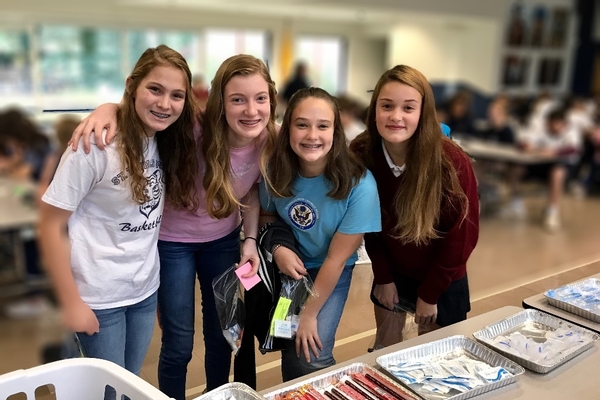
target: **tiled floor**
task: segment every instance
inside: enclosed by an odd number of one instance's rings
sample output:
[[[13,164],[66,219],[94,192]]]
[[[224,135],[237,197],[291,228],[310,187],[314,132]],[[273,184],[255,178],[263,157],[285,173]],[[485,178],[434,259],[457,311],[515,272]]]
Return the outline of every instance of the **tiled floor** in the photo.
[[[472,316],[506,305],[520,306],[523,299],[554,287],[600,272],[600,203],[599,199],[579,200],[566,199],[564,210],[564,230],[555,234],[546,233],[539,225],[539,217],[543,204],[541,198],[534,197],[528,201],[530,219],[514,222],[497,219],[482,220],[480,240],[469,262],[469,276],[472,299]],[[28,368],[40,364],[40,351],[44,344],[60,339],[59,317],[55,311],[41,317],[27,320],[11,320],[0,316],[0,374],[21,368]],[[374,340],[374,321],[372,305],[368,299],[372,276],[369,264],[356,266],[349,298],[338,330],[335,354],[339,362],[364,354]],[[189,366],[187,395],[190,400],[198,396],[204,388],[203,344],[201,334],[198,332],[192,361]],[[262,390],[281,382],[278,354],[261,355],[257,353],[258,389]],[[158,383],[156,374],[160,341],[160,332],[157,327],[142,372],[142,377],[153,384]]]

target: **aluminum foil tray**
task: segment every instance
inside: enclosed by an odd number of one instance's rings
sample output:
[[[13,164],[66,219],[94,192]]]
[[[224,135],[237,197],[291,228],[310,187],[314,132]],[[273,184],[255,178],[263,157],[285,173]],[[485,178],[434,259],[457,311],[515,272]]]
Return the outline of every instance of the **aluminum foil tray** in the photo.
[[[596,278],[588,278],[583,280],[568,284],[555,289],[548,290],[544,294],[547,299],[549,304],[558,308],[598,323],[600,323],[600,279]],[[577,293],[581,293],[587,297],[588,302],[581,302],[581,297],[573,297]]]
[[[537,310],[527,309],[481,329],[473,334],[477,340],[528,369],[540,373],[547,373],[575,357],[592,346],[599,336],[591,331],[548,314]],[[569,329],[583,336],[582,342],[573,345],[551,358],[544,360],[536,360],[508,352],[501,347],[494,344],[493,340],[497,337],[503,335],[505,336],[518,331],[525,336],[542,344],[546,339],[545,334],[550,331],[554,331],[560,327]]]
[[[264,400],[264,397],[245,384],[236,382],[232,382],[221,386],[198,397],[194,400]]]
[[[306,385],[310,385],[318,391],[322,391],[330,387],[344,377],[354,373],[368,373],[375,376],[406,395],[407,398],[418,400],[425,400],[423,397],[400,384],[396,381],[389,378],[374,368],[364,363],[354,363],[347,366],[339,368],[315,377],[308,379],[263,395],[266,400],[279,400],[289,392],[296,390]]]
[[[388,373],[393,374],[390,368],[402,362],[408,361],[435,362],[443,360],[451,360],[462,356],[466,356],[475,360],[481,361],[493,367],[502,367],[512,375],[498,381],[474,388],[466,392],[457,394],[455,390],[446,395],[436,394],[418,390],[418,386],[412,387],[424,398],[430,400],[444,399],[459,400],[471,398],[515,382],[518,376],[524,374],[524,369],[519,365],[473,340],[461,334],[399,351],[378,357],[376,361],[378,365],[385,369]]]

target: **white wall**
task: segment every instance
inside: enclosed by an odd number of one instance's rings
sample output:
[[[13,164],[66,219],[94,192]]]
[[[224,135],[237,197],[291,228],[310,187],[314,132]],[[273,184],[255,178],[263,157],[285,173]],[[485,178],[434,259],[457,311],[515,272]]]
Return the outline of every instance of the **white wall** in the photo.
[[[406,64],[418,69],[432,82],[440,81],[449,82],[464,82],[486,93],[494,93],[498,87],[498,71],[500,44],[502,30],[500,22],[496,20],[464,21],[441,20],[426,18],[420,18],[416,20],[401,22],[390,34],[388,57],[386,63],[389,68],[397,64]]]

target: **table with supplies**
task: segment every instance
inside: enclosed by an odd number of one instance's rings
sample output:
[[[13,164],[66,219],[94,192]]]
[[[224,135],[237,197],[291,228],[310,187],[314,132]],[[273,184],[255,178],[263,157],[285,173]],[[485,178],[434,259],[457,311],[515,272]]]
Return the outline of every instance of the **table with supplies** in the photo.
[[[600,334],[600,322],[596,322],[593,320],[573,313],[561,308],[551,305],[549,300],[544,292],[524,299],[522,303],[524,308],[530,308],[539,310],[553,315],[570,322],[574,323],[583,327],[594,331]],[[595,274],[583,280],[571,283],[574,284],[588,280],[593,280],[600,279],[600,274]]]
[[[562,400],[566,398],[581,399],[596,399],[600,394],[596,371],[600,361],[600,343],[594,341],[590,348],[547,373],[541,374],[527,370],[516,378],[515,382],[479,395],[477,399],[492,399],[503,400],[526,399]],[[457,335],[463,335],[473,340],[473,333],[524,311],[518,307],[508,306],[471,318],[467,320],[356,358],[301,378],[265,390],[260,392],[270,400],[269,394],[310,380],[334,370],[357,363],[364,363],[377,369],[382,372],[381,368],[377,366],[376,358]]]

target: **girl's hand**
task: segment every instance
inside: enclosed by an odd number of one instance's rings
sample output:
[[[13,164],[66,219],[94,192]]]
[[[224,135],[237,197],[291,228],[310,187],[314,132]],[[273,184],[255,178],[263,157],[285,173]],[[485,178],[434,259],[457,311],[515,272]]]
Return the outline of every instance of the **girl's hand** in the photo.
[[[90,145],[90,138],[93,133],[96,144],[101,151],[106,145],[110,144],[116,133],[117,124],[116,115],[118,108],[118,104],[107,103],[100,106],[84,119],[81,122],[75,130],[68,145],[71,146],[73,151],[77,151],[80,139],[83,138],[84,153],[89,153],[91,148]],[[102,139],[104,129],[107,131],[105,140]]]
[[[246,274],[242,275],[243,278],[247,278],[252,276],[257,273],[260,261],[257,248],[256,241],[251,239],[247,239],[242,244],[242,255],[238,267],[243,265],[248,261],[252,266],[251,271]]]
[[[307,274],[307,271],[303,264],[302,260],[297,256],[295,252],[283,246],[279,246],[272,255],[280,271],[296,280],[300,280],[302,276]]]
[[[396,286],[394,282],[386,284],[376,284],[373,291],[374,296],[379,302],[381,304],[390,310],[393,310],[395,306],[399,301],[399,299]]]
[[[301,312],[295,340],[296,353],[298,357],[304,356],[307,362],[310,362],[310,350],[314,354],[315,358],[319,358],[319,351],[323,351],[323,346],[318,335],[318,325],[316,316],[309,316]]]
[[[83,332],[89,335],[92,335],[99,332],[99,323],[97,317],[87,304],[82,301],[80,302],[76,302],[69,306],[63,308],[63,325],[69,330],[73,332]]]
[[[417,298],[415,317],[415,322],[420,325],[427,325],[435,323],[437,318],[437,304],[431,304],[427,303],[420,298]]]

